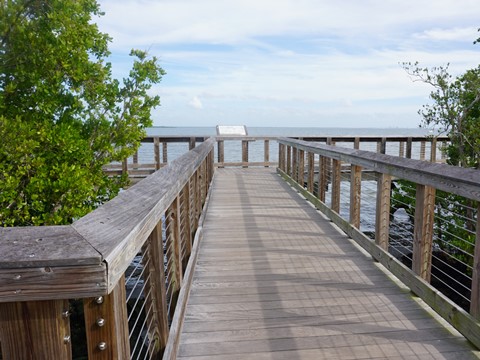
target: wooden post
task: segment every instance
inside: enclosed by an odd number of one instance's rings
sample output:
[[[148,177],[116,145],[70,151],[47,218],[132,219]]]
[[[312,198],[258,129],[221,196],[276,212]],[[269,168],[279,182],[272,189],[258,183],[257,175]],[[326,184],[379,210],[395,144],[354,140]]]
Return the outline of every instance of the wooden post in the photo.
[[[264,167],[269,167],[268,162],[269,164],[270,152],[270,146],[269,141],[270,140],[266,139],[264,141]]]
[[[184,237],[183,241],[185,242],[185,258],[182,265],[185,270],[192,250],[192,238],[190,222],[190,191],[189,180],[184,187],[183,192],[183,213],[185,218],[184,221]]]
[[[15,360],[26,359],[71,359],[70,328],[69,320],[67,312],[69,308],[68,300],[49,300],[47,301],[34,301],[22,302],[0,303],[0,338],[2,354],[3,359]]]
[[[196,146],[196,138],[194,137],[190,137],[189,144],[189,150],[191,150],[195,148]]]
[[[286,173],[293,178],[292,173],[292,150],[291,146],[287,145],[286,165]]]
[[[376,244],[386,251],[388,251],[389,241],[390,212],[391,194],[391,176],[387,174],[380,174],[377,181],[376,213],[375,230],[375,240]]]
[[[170,286],[172,287],[172,302],[170,305],[170,318],[173,318],[173,316],[179,292],[182,285],[183,272],[181,255],[180,234],[179,197],[177,196],[168,209],[169,216],[166,217],[167,223],[167,238],[169,242],[166,247],[171,247],[170,252],[166,255],[169,255],[171,261],[169,261],[170,267],[168,270],[172,277]]]
[[[248,166],[249,157],[248,150],[248,141],[246,140],[242,140],[242,166],[243,168],[247,168]]]
[[[297,149],[296,147],[292,147],[292,174],[291,176],[294,181],[297,181],[298,177],[298,167],[297,163],[298,159]]]
[[[101,360],[105,359],[112,360],[116,359],[123,360],[130,359],[129,332],[128,327],[128,317],[126,299],[125,278],[123,275],[111,293],[102,297],[94,298],[84,299],[84,311],[87,337],[88,357],[89,360]]]
[[[150,324],[148,336],[149,342],[152,344],[150,358],[161,358],[167,343],[169,333],[166,291],[164,267],[164,257],[162,237],[162,223],[159,222],[150,235],[143,250],[143,261],[145,266],[147,266],[145,278],[149,279],[145,284],[145,288],[144,293],[150,295],[145,297],[146,302],[145,307],[153,310],[147,313],[147,323]]]
[[[218,140],[217,145],[217,150],[218,154],[217,155],[218,163],[218,167],[224,167],[224,140]]]
[[[477,207],[476,236],[472,277],[471,299],[470,306],[470,313],[475,319],[480,320],[480,203],[478,203]]]
[[[160,163],[160,154],[159,139],[158,137],[154,137],[154,150],[155,164],[155,168],[156,170],[160,169],[161,164]]]
[[[413,252],[412,267],[413,271],[426,281],[430,282],[431,270],[433,235],[434,214],[435,202],[435,188],[423,185],[417,184],[415,214]]]
[[[399,157],[405,157],[405,142],[401,141],[399,143]]]
[[[315,158],[315,154],[310,152],[308,152],[308,172],[307,189],[309,192],[313,194],[314,190],[314,167],[315,163],[314,162]]]
[[[379,152],[382,154],[386,154],[386,138],[384,137],[381,139]]]
[[[304,150],[299,150],[297,151],[298,157],[298,170],[297,174],[298,174],[297,182],[303,187],[304,187],[305,180],[304,182],[305,163],[305,154]]]
[[[430,161],[432,162],[436,162],[437,143],[437,139],[436,138],[432,138],[431,144]]]
[[[278,143],[279,147],[279,152],[278,156],[279,162],[279,167],[282,171],[286,172],[286,168],[285,165],[286,161],[285,156],[285,145],[280,143]]]
[[[327,164],[326,160],[328,160],[323,156],[319,156],[319,164],[318,185],[318,195],[317,195],[320,201],[325,202],[325,195],[328,184],[327,181],[327,168],[326,164]]]
[[[354,149],[358,149],[356,150],[360,149],[360,139],[359,137],[355,137],[354,142]]]
[[[351,164],[351,168],[350,191],[350,221],[349,219],[350,224],[357,228],[361,227],[360,226],[360,217],[361,195],[361,190],[362,168],[359,166]]]
[[[339,214],[340,210],[340,195],[341,173],[341,161],[339,160],[333,159],[332,164],[332,181],[331,204],[331,209]]]
[[[163,161],[164,164],[167,164],[168,162],[168,146],[167,142],[163,142],[162,145]]]
[[[421,141],[420,148],[420,160],[425,160],[426,150],[426,145],[425,141]]]
[[[408,137],[407,139],[406,150],[406,158],[412,159],[412,137]]]

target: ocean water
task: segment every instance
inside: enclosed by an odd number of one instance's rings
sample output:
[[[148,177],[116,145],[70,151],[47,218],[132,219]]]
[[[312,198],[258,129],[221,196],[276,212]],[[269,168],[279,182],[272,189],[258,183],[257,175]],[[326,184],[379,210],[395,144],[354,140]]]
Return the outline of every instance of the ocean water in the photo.
[[[405,136],[424,136],[429,135],[428,130],[421,128],[336,128],[306,127],[247,127],[248,135],[255,136],[294,137],[311,136]],[[216,127],[152,127],[147,129],[147,135],[152,136],[212,136],[216,135]],[[225,141],[225,162],[237,162],[241,161],[241,141],[235,141]],[[264,157],[264,141],[254,141],[249,143],[249,161],[263,161]],[[167,156],[169,162],[188,151],[188,143],[168,143]],[[139,163],[150,164],[154,162],[154,155],[153,144],[143,144],[139,151]],[[278,161],[278,144],[274,141],[270,141],[270,161],[274,162]],[[387,143],[387,154],[398,155],[398,144]],[[376,143],[363,143],[360,148],[361,150],[376,151]],[[420,152],[419,148],[420,144],[414,144],[412,151],[414,154]],[[344,146],[353,147],[353,143],[337,143],[338,146]],[[428,147],[426,156],[430,156]]]

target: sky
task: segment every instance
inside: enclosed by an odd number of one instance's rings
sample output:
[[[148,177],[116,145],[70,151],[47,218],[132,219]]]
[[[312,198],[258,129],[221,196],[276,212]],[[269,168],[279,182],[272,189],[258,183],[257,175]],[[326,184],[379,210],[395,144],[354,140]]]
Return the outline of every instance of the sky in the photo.
[[[421,119],[417,112],[423,104],[429,103],[430,85],[412,81],[400,64],[418,61],[423,68],[449,64],[450,73],[457,75],[480,64],[480,45],[472,42],[480,36],[480,0],[474,0],[235,0],[97,0],[106,15],[94,19],[101,31],[108,33],[113,39],[110,47],[114,76],[121,78],[128,74],[132,60],[128,55],[132,48],[144,50],[156,57],[166,73],[161,82],[152,88],[152,92],[161,96],[161,106],[152,112],[155,126],[200,126],[231,125],[303,127],[412,128],[420,125]]]

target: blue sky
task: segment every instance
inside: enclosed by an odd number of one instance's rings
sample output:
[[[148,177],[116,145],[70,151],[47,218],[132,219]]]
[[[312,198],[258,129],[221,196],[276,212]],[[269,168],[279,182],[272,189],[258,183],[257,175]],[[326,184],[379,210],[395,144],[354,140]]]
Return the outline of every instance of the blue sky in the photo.
[[[142,49],[157,57],[167,73],[153,92],[160,95],[162,104],[153,114],[155,126],[204,126],[244,124],[248,126],[391,127],[417,127],[421,120],[416,111],[429,100],[430,87],[410,79],[399,63],[419,61],[422,66],[450,65],[451,72],[458,74],[480,64],[480,44],[472,45],[480,35],[480,1],[476,0],[377,0],[201,0],[98,0],[105,15],[97,20],[101,30],[112,35],[111,56],[115,76],[121,77],[128,73],[131,63],[127,55],[132,48]]]

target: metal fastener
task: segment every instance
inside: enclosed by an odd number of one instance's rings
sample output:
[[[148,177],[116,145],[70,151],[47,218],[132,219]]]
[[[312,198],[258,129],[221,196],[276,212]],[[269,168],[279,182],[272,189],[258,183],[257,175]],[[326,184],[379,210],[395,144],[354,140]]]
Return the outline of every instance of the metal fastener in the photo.
[[[104,302],[104,298],[101,296],[95,298],[95,302],[98,304],[102,304]]]
[[[98,345],[98,349],[101,351],[102,351],[106,350],[107,346],[108,345],[104,342],[100,342]]]
[[[69,335],[65,335],[63,339],[64,343],[65,344],[69,344],[71,341],[71,336]]]
[[[96,324],[100,327],[104,326],[105,324],[105,320],[102,318],[98,318],[96,322]]]
[[[67,309],[68,310],[64,310],[62,313],[62,317],[66,319],[67,318],[71,315],[71,311]]]

